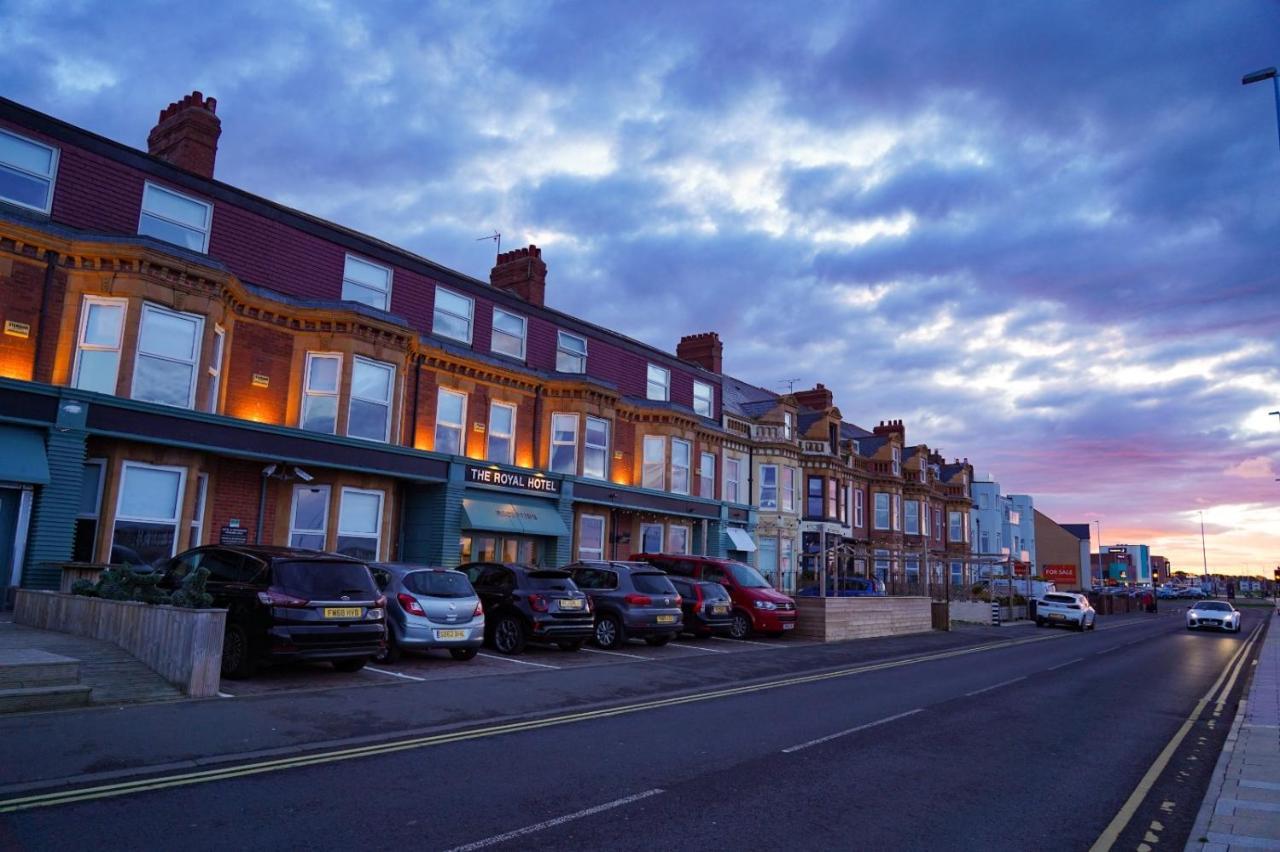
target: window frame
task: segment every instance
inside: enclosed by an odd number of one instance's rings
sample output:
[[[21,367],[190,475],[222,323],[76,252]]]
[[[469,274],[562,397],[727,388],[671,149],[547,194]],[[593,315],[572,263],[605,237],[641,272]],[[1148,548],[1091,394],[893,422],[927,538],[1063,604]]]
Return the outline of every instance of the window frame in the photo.
[[[206,373],[209,378],[206,393],[206,411],[210,413],[217,413],[220,401],[221,379],[223,372],[223,365],[226,355],[226,330],[222,325],[215,323],[213,329],[213,346]]]
[[[690,495],[692,488],[692,476],[693,444],[690,440],[672,437],[670,441],[671,493]],[[683,466],[678,465],[676,449],[678,445],[684,449],[685,455],[685,462]],[[683,488],[678,487],[677,470],[683,470],[684,483]]]
[[[661,523],[641,523],[639,533],[640,542],[641,548],[640,552],[645,553],[664,553],[665,541],[665,525]],[[656,550],[651,550],[645,546],[646,531],[657,529],[658,539],[658,546]]]
[[[611,421],[605,418],[595,417],[587,415],[585,419],[586,423],[583,434],[582,477],[608,481],[611,467],[610,462]],[[603,425],[604,433],[604,445],[590,443],[590,438],[592,421]],[[599,451],[603,464],[602,468],[598,474],[589,468],[589,459],[593,450]]]
[[[699,455],[699,481],[698,496],[707,499],[715,499],[716,472],[716,453],[703,451]],[[708,460],[710,464],[710,475],[707,471]]]
[[[861,528],[865,527],[865,491],[860,487],[854,487],[854,526]]]
[[[319,535],[322,542],[319,550],[326,550],[328,546],[328,531],[329,517],[332,506],[332,487],[328,484],[299,483],[295,485],[292,492],[289,516],[289,535],[288,542],[290,547],[302,547],[293,543],[296,535]],[[325,509],[321,516],[324,526],[318,529],[296,527],[296,514],[298,503],[298,496],[303,491],[324,492]]]
[[[779,464],[760,464],[760,479],[759,508],[774,511],[779,511],[779,476],[778,472]],[[773,486],[766,485],[765,470],[773,470]],[[766,502],[766,488],[772,488],[773,494],[772,500]]]
[[[823,518],[825,490],[824,478],[819,475],[811,475],[806,477],[805,508],[805,517],[818,518]]]
[[[135,347],[133,369],[130,385],[130,399],[192,410],[195,409],[196,392],[200,374],[199,367],[203,350],[203,337],[206,318],[201,314],[179,311],[143,300],[140,312]],[[139,364],[144,357],[170,363],[191,366],[191,376],[188,388],[186,404],[180,406],[138,396]],[[189,321],[194,321],[195,327],[192,358],[188,361],[166,355],[142,351],[142,340],[149,314],[167,315]]]
[[[434,420],[433,439],[433,448],[435,452],[446,452],[440,449],[440,433],[442,429],[449,430],[457,429],[458,437],[458,448],[456,453],[449,453],[460,456],[466,456],[467,452],[466,432],[466,425],[469,399],[466,392],[442,386],[438,386],[437,391],[437,396]],[[459,422],[455,423],[442,420],[440,414],[441,408],[440,402],[443,394],[448,394],[462,398]]]
[[[382,559],[382,543],[383,523],[386,504],[386,492],[379,489],[370,489],[347,486],[341,486],[339,493],[339,502],[335,527],[334,552],[340,552],[340,542],[343,537],[368,540],[370,536],[366,533],[359,532],[353,533],[343,531],[343,511],[346,495],[351,494],[366,496],[376,496],[378,501],[375,523],[374,548],[375,556],[373,562]]]
[[[730,502],[741,505],[741,477],[742,459],[736,456],[726,455],[723,462],[724,474],[724,483],[722,497],[725,502]],[[733,472],[732,479],[730,475],[731,467]]]
[[[648,361],[646,372],[646,400],[670,402],[671,374],[670,369]],[[653,396],[654,384],[661,385],[663,396],[657,397]],[[663,376],[662,382],[655,382],[653,375],[655,371],[660,372]]]
[[[643,435],[642,440],[642,468],[641,487],[665,492],[666,487],[667,447],[667,436],[655,435]],[[648,450],[651,445],[661,446],[661,459],[657,462],[650,462]],[[655,464],[660,476],[657,486],[650,484],[649,471]]]
[[[689,555],[690,551],[691,526],[686,524],[668,524],[664,544],[664,548],[672,548],[674,539],[672,533],[678,531],[683,533],[684,544],[681,550],[668,549],[663,551],[683,555]]]
[[[892,531],[902,531],[902,495],[895,493],[892,496]]]
[[[195,503],[191,522],[189,526],[188,549],[204,545],[204,519],[207,509],[207,499],[209,476],[208,472],[197,472],[196,477],[196,488]]]
[[[579,414],[575,412],[552,412],[550,422],[550,441],[547,462],[548,469],[553,472],[562,473],[576,476],[578,472],[578,454]],[[567,447],[572,448],[571,463],[567,470],[556,467],[556,447]],[[566,420],[572,420],[573,425],[571,430],[558,430],[556,424],[558,418]],[[571,431],[573,438],[568,442],[557,440],[557,431]]]
[[[345,434],[349,437],[383,443],[390,443],[393,433],[393,414],[398,378],[398,372],[394,363],[380,361],[360,355],[353,355],[351,380],[349,384],[347,419]],[[352,418],[351,412],[356,400],[371,405],[386,406],[386,416],[384,437],[378,438],[352,434],[351,429]],[[388,395],[385,402],[357,395],[355,377],[355,371],[362,362],[374,368],[390,370],[390,378],[388,382]]]
[[[188,251],[198,251],[183,245],[178,244],[153,234],[142,232],[143,216],[151,216],[181,228],[201,232],[203,237],[202,246],[197,253],[208,254],[214,208],[212,203],[148,180],[144,182],[144,189],[141,200],[137,229],[138,235],[152,238]],[[153,190],[169,194],[204,207],[206,212],[203,230],[154,212],[148,211],[147,206],[148,193]]]
[[[789,512],[796,512],[796,494],[799,475],[798,469],[788,466],[780,466],[779,477],[779,495],[780,499],[779,503],[780,511]]]
[[[471,345],[474,337],[474,327],[476,302],[474,298],[437,284],[433,301],[433,311],[431,333],[437,336]],[[465,338],[460,338],[441,330],[437,326],[436,317],[437,313],[443,313],[456,319],[464,319],[467,327],[467,334]],[[439,295],[443,292],[466,301],[469,306],[468,314],[464,317],[441,307]]]
[[[889,492],[881,491],[875,491],[873,494],[873,516],[872,521],[874,530],[891,530],[891,504]],[[883,511],[884,521],[883,526],[881,523],[881,513]],[[881,506],[881,498],[883,498],[883,509]]]
[[[121,521],[160,525],[173,525],[173,540],[168,558],[177,555],[186,493],[186,488],[189,471],[187,467],[182,465],[160,465],[126,459],[121,462],[115,510],[112,522],[111,540],[113,548],[116,538],[116,531]],[[154,518],[137,515],[125,515],[122,511],[122,504],[126,494],[127,472],[128,468],[135,468],[178,473],[179,477],[175,502],[175,516],[171,519]]]
[[[963,526],[962,512],[956,511],[948,510],[947,519],[948,523],[947,530],[947,541],[950,543],[958,543],[964,540],[963,535],[963,530],[959,529]],[[956,530],[960,530],[959,534]]]
[[[504,357],[513,358],[522,362],[526,360],[528,333],[528,318],[498,306],[494,304],[491,316],[491,331],[490,352]],[[519,321],[521,325],[521,332],[519,336],[519,355],[503,351],[497,348],[496,341],[498,334],[509,338],[514,336],[509,332],[498,329],[497,318],[499,313]]]
[[[606,520],[603,515],[583,514],[579,516],[577,550],[577,561],[603,561],[606,542]],[[599,549],[584,547],[582,543],[584,528],[588,522],[599,523],[599,537],[600,545]],[[584,554],[588,553],[598,553],[593,557]]]
[[[837,512],[837,499],[838,480],[833,477],[825,479],[825,513],[824,517],[828,519],[834,519],[838,517]]]
[[[108,459],[104,457],[87,458],[82,468],[86,470],[90,467],[97,467],[97,481],[93,509],[92,513],[82,511],[82,505],[77,504],[77,511],[73,523],[73,548],[79,540],[81,522],[93,522],[93,534],[85,561],[92,562],[96,561],[102,513]],[[83,473],[82,471],[81,498],[84,496]]]
[[[575,374],[585,374],[587,370],[588,340],[585,336],[578,335],[557,328],[556,367],[556,372]],[[581,360],[581,369],[573,370],[561,369],[561,355],[568,358]],[[580,354],[564,347],[563,343],[565,337],[582,342],[582,350]]]
[[[338,422],[341,411],[340,404],[344,357],[342,352],[307,351],[305,359],[298,426],[301,429],[319,434],[338,434]],[[334,419],[333,430],[329,432],[316,429],[311,429],[306,426],[309,403],[313,397],[332,397],[334,401]],[[310,385],[313,362],[322,359],[337,359],[337,367],[335,374],[335,387],[333,391],[312,391]]]
[[[371,261],[348,252],[344,257],[344,264],[341,299],[345,301],[351,301],[386,312],[390,312],[392,291],[394,279],[394,268],[383,264]],[[349,273],[351,261],[377,269],[385,273],[385,289],[381,290],[364,282],[351,277]],[[348,296],[348,283],[360,290],[368,290],[380,292],[383,296],[383,305],[375,305],[365,300]]]
[[[903,509],[904,515],[904,533],[908,535],[920,535],[920,501],[916,500],[904,500],[904,505]]]
[[[40,180],[48,181],[45,207],[39,207],[5,196],[0,196],[0,200],[6,203],[43,214],[50,215],[55,191],[57,174],[60,162],[60,148],[35,140],[17,133],[7,128],[0,128],[0,135],[7,135],[20,142],[46,149],[51,153],[48,175],[44,175],[33,172],[26,168],[0,159],[0,165],[19,173]]]
[[[510,465],[514,464],[518,408],[517,404],[495,400],[491,400],[489,408],[485,439],[485,460],[492,462]],[[510,434],[498,434],[508,440],[508,451],[505,459],[494,459],[492,451],[492,441],[495,435],[494,426],[494,411],[498,408],[510,409]]]
[[[118,392],[120,363],[122,359],[124,331],[128,320],[129,299],[122,297],[105,297],[86,293],[81,300],[81,313],[76,343],[76,351],[71,384],[73,388],[114,395]],[[80,388],[82,351],[103,352],[114,352],[116,356],[113,387],[110,391],[96,391],[91,388]],[[88,325],[91,304],[121,307],[121,312],[115,347],[110,347],[99,344],[86,344],[84,340]]]
[[[709,419],[714,417],[715,405],[714,385],[698,380],[693,380],[693,409],[695,413]],[[701,400],[699,394],[700,390],[706,391]],[[700,406],[700,402],[705,402],[705,412]]]

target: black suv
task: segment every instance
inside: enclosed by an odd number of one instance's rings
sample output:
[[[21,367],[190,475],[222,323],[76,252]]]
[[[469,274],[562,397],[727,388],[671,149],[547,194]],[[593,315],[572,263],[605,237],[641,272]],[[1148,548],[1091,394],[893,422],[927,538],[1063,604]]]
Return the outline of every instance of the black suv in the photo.
[[[593,632],[593,619],[590,601],[577,587],[567,571],[507,563],[474,562],[462,565],[459,569],[467,574],[481,600],[486,617],[486,640],[502,654],[520,654],[528,641],[552,642],[565,651],[577,651]]]
[[[566,567],[580,588],[588,594],[595,610],[595,642],[602,648],[611,649],[621,646],[631,637],[642,638],[652,646],[663,646],[683,630],[681,597],[666,574],[647,562],[576,562]]]
[[[213,545],[186,551],[166,563],[163,585],[175,588],[188,573],[201,567],[208,570],[207,588],[215,606],[228,608],[222,658],[222,675],[233,678],[249,678],[259,664],[303,660],[331,661],[339,671],[357,671],[385,646],[385,601],[365,563],[337,554],[280,547]]]
[[[669,580],[681,597],[684,616],[684,632],[703,637],[715,635],[728,636],[732,628],[733,606],[729,594],[720,583],[671,575]]]

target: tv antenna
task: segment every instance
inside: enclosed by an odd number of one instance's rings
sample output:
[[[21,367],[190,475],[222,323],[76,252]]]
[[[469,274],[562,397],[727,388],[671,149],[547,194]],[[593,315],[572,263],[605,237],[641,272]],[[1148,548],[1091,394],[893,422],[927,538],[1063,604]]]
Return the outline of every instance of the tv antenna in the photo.
[[[795,384],[802,379],[798,377],[793,378],[788,378],[779,380],[779,386],[786,385],[788,393],[793,393]]]
[[[480,237],[474,241],[495,240],[497,253],[501,254],[501,234],[496,229],[493,234]]]

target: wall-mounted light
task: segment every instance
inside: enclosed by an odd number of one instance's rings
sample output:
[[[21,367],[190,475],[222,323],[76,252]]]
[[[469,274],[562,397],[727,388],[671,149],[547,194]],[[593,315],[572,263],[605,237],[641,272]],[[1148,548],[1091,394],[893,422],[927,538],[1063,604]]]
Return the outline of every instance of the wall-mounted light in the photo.
[[[252,375],[251,384],[255,387],[265,388],[269,387],[270,377],[266,375],[256,373]]]

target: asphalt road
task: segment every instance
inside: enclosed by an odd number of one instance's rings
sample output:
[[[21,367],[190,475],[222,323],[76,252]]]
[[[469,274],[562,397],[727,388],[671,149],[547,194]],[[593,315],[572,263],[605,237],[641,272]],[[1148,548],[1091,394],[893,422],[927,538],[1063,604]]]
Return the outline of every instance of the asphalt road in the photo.
[[[1160,849],[1183,846],[1250,666],[1230,681],[1226,668],[1263,616],[1246,609],[1244,631],[1238,636],[1186,633],[1179,614],[1111,620],[1090,634],[1022,629],[913,640],[882,643],[875,659],[846,659],[835,649],[758,650],[764,667],[748,676],[749,660],[732,654],[681,665],[682,676],[642,663],[449,682],[449,689],[492,684],[485,701],[508,700],[513,712],[397,743],[398,728],[360,752],[336,746],[277,763],[243,760],[171,773],[120,796],[108,787],[52,801],[47,790],[32,793],[36,807],[0,815],[0,848],[32,849],[497,848],[652,849],[656,848],[1089,849],[1149,775],[1150,789],[1133,804],[1115,848],[1133,849],[1155,836]],[[630,677],[632,689],[612,691],[613,700],[523,712],[525,695],[615,682]],[[226,701],[179,706],[249,716],[266,705]],[[422,698],[446,684],[404,683],[374,697]],[[344,691],[310,697],[350,713]],[[0,809],[22,803],[18,794],[0,792]],[[120,734],[145,739],[126,719],[119,719]],[[1206,710],[1186,733],[1188,717],[1201,706]],[[1167,763],[1162,772],[1148,772],[1162,755]],[[1181,747],[1166,748],[1181,730]]]

